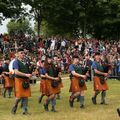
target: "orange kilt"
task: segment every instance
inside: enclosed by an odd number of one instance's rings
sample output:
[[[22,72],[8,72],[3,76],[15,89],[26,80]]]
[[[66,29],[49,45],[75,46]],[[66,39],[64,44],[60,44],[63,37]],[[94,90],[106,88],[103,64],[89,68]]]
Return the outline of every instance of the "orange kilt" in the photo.
[[[60,87],[59,86],[55,88],[54,88],[51,86],[52,80],[48,79],[46,79],[46,95],[48,96],[53,94],[57,94],[60,93]]]
[[[75,77],[73,77],[71,81],[70,89],[69,92],[76,93],[76,92],[80,92],[86,90],[87,90],[86,84],[82,87],[80,87],[79,82],[79,78]]]
[[[105,79],[105,83],[102,85],[100,82],[100,78],[96,76],[95,75],[93,79],[94,81],[94,91],[100,90],[98,91],[107,90],[108,90],[108,86],[106,81]]]
[[[15,97],[19,98],[26,97],[30,97],[31,96],[31,92],[30,87],[28,89],[24,89],[22,86],[23,81],[26,81],[22,78],[15,78],[15,91],[14,89],[15,93]]]
[[[4,76],[5,83],[4,86],[6,88],[13,87],[14,85],[14,80],[13,79],[8,77],[9,76]]]
[[[46,94],[46,88],[47,90],[46,85],[46,80],[42,79],[41,78],[40,85],[40,91],[42,94]]]

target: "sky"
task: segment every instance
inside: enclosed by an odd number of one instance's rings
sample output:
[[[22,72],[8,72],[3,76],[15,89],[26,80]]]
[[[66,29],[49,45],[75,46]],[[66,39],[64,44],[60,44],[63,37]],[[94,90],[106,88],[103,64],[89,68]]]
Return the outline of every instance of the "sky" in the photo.
[[[10,20],[11,19],[7,19],[3,21],[2,24],[1,26],[0,24],[0,34],[3,33],[1,34],[7,33],[7,24]],[[30,21],[32,28],[34,28],[34,21],[32,20]]]
[[[6,27],[7,23],[11,20],[10,19],[6,19],[6,20],[2,22],[2,25],[0,25],[0,34],[3,33],[7,33],[7,25]]]
[[[7,19],[3,21],[2,20],[2,25],[0,25],[0,34],[3,33],[7,33],[7,24],[10,20],[11,19]],[[28,5],[23,5],[23,6],[26,10],[27,11],[28,11],[32,8]],[[33,29],[34,27],[34,21],[32,19],[30,22]]]

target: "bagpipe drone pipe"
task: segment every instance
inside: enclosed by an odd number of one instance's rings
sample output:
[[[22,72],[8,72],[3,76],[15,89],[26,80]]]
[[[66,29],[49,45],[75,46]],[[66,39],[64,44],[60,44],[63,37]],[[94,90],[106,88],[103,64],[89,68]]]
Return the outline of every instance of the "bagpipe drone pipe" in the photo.
[[[104,72],[109,74],[107,78],[112,79],[116,79],[120,80],[120,76],[113,76],[112,73],[112,66],[113,65],[104,63],[102,64],[103,66]]]

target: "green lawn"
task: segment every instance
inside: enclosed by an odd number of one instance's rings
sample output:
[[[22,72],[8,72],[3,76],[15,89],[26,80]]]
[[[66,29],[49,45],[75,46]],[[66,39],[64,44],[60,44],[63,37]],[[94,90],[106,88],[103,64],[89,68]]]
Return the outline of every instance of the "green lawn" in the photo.
[[[22,111],[20,107],[19,107],[17,112],[16,115],[12,115],[10,112],[14,102],[14,97],[10,99],[8,98],[4,98],[0,96],[0,120],[120,120],[116,112],[116,108],[119,107],[120,107],[120,81],[114,80],[109,80],[108,82],[109,86],[109,90],[107,93],[107,103],[110,105],[104,105],[96,104],[98,105],[93,105],[91,101],[91,98],[93,94],[93,87],[92,82],[87,82],[87,84],[88,90],[86,91],[85,100],[85,109],[80,109],[79,107],[79,103],[75,102],[74,108],[70,108],[68,102],[69,97],[70,93],[67,91],[69,91],[69,87],[70,81],[68,80],[64,80],[64,88],[62,89],[61,96],[61,100],[57,100],[57,104],[56,108],[58,111],[57,113],[47,112],[44,111],[43,107],[43,103],[39,104],[38,104],[39,88],[39,84],[33,85],[31,86],[32,92],[32,96],[33,97],[29,98],[29,112],[33,114],[27,116],[23,116],[22,114]],[[100,94],[98,98],[98,103],[100,103]]]

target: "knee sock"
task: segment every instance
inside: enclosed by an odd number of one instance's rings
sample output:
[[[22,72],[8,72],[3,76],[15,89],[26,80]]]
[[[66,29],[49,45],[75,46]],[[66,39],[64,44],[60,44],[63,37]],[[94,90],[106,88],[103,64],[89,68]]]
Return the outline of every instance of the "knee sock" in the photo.
[[[48,105],[49,105],[51,99],[48,97],[46,100],[45,104]]]
[[[55,109],[56,101],[55,97],[54,99],[51,100],[52,108],[53,109]]]
[[[101,96],[101,102],[105,103],[106,91],[102,91]]]
[[[80,96],[80,105],[84,105],[84,96]]]
[[[28,98],[22,98],[23,111],[23,112],[27,112],[28,110]]]
[[[18,108],[16,107],[18,107],[18,103],[22,100],[18,98],[17,98],[15,102],[14,107]]]
[[[77,96],[77,102],[81,101],[80,100],[80,96],[81,95]]]
[[[6,87],[3,93],[3,97],[6,97],[6,92],[7,90]]]
[[[10,98],[11,97],[12,89],[13,88],[9,88],[8,90],[8,94]]]
[[[95,98],[97,98],[97,95],[101,92],[99,91],[95,91],[94,99]]]

